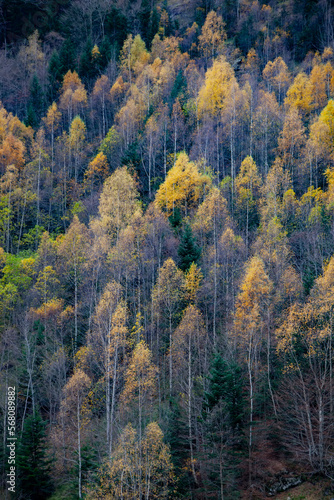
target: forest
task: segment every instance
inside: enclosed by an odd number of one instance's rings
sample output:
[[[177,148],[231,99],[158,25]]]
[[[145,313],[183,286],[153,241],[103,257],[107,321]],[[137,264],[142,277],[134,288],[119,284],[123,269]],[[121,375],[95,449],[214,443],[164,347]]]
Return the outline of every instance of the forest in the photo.
[[[331,0],[122,0],[0,0],[0,497],[9,500],[146,500],[161,499],[218,500],[279,498],[330,500],[334,495],[334,6]],[[287,497],[296,486],[302,495]]]

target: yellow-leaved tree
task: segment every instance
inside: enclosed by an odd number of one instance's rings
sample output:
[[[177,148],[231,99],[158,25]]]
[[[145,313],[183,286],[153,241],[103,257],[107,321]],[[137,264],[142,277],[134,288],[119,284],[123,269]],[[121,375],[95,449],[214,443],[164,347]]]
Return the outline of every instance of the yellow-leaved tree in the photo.
[[[157,319],[157,350],[161,349],[161,341],[159,332],[161,328],[167,330],[169,335],[169,380],[170,394],[172,391],[173,368],[172,363],[172,332],[176,322],[176,316],[179,311],[185,292],[185,283],[184,276],[181,270],[177,268],[175,262],[170,258],[165,261],[163,265],[159,270],[157,281],[152,294],[152,300],[156,311]]]
[[[254,395],[259,369],[259,356],[264,339],[265,332],[267,329],[267,355],[269,356],[270,350],[270,341],[268,320],[268,316],[270,309],[270,296],[272,288],[272,283],[267,274],[262,260],[259,257],[255,256],[250,259],[241,287],[241,290],[237,298],[235,317],[235,323],[234,323],[238,346],[246,362],[247,366],[249,382],[249,398],[250,402],[249,419],[249,458],[251,458],[253,444],[254,410]],[[269,366],[269,358],[268,356],[267,363],[269,388],[273,403],[274,410],[276,413],[276,407],[271,388]],[[249,465],[249,473],[251,481],[251,459]]]
[[[112,240],[119,238],[120,231],[126,227],[131,220],[135,212],[139,209],[138,201],[138,192],[136,188],[135,180],[129,173],[125,166],[116,170],[104,183],[100,199],[99,209],[102,225],[109,235]]]
[[[170,489],[174,481],[173,467],[169,448],[163,441],[163,434],[157,422],[151,422],[145,429],[143,439],[139,440],[135,430],[129,423],[119,437],[118,446],[107,461],[98,469],[98,476],[99,484],[94,487],[87,489],[87,500],[108,499],[116,499],[131,500],[139,498],[152,499],[160,499],[169,498]]]
[[[176,208],[179,209],[182,215],[187,216],[190,209],[194,208],[200,201],[206,190],[211,185],[211,180],[208,175],[204,175],[199,172],[198,168],[194,162],[189,161],[188,155],[184,152],[180,152],[174,165],[169,171],[165,180],[160,186],[156,196],[156,202],[162,210],[166,211],[168,215],[173,214]]]
[[[222,56],[215,60],[212,67],[207,70],[204,83],[198,94],[198,110],[200,117],[207,113],[213,117],[214,117],[223,112],[228,105],[232,92],[238,86],[232,66],[227,62],[226,58]]]
[[[142,339],[135,347],[130,361],[125,374],[125,386],[121,395],[121,404],[123,412],[129,416],[134,415],[133,421],[136,422],[139,430],[139,439],[142,440],[142,430],[144,425],[151,415],[152,409],[153,398],[156,392],[156,384],[157,369],[152,360],[152,354],[145,342]]]

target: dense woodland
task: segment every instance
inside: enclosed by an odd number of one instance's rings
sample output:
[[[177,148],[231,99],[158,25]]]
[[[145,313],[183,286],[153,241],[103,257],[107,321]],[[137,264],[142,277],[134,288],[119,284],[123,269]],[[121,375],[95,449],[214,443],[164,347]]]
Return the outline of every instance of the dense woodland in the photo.
[[[99,0],[1,0],[0,5],[0,323],[1,498],[5,498],[7,465],[7,386],[17,386],[17,492],[10,497],[23,500],[64,499],[262,499],[286,479],[301,481],[317,477],[334,481],[334,69],[334,8],[329,0],[254,0],[125,1]]]

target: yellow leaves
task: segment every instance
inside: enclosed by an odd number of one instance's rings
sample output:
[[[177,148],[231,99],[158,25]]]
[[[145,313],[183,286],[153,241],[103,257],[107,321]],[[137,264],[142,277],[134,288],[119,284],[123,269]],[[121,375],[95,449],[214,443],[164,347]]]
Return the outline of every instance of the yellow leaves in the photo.
[[[289,108],[294,107],[303,114],[309,114],[312,109],[312,86],[308,77],[303,71],[296,76],[293,83],[288,90],[287,95],[285,99],[285,105]]]
[[[196,165],[192,162],[190,162],[186,152],[180,152],[174,166],[168,172],[165,182],[161,184],[156,195],[156,202],[162,210],[166,210],[167,214],[171,215],[176,207],[182,210],[186,215],[189,208],[196,206],[208,185],[210,185],[210,180],[208,176],[200,174]]]
[[[59,106],[62,109],[66,109],[69,111],[69,115],[71,118],[71,112],[73,106],[76,111],[79,106],[83,106],[87,104],[87,93],[77,73],[74,71],[69,70],[65,75],[63,81]]]
[[[56,130],[59,124],[61,116],[61,114],[58,110],[57,104],[54,101],[51,106],[48,108],[47,115],[43,120],[49,132],[52,132]]]
[[[82,147],[84,143],[86,135],[86,127],[84,123],[80,117],[76,116],[73,120],[70,127],[69,142],[69,146],[74,149],[78,149]]]
[[[84,262],[87,257],[87,251],[89,243],[89,236],[88,231],[85,225],[81,223],[76,214],[67,232],[61,242],[59,246],[59,254],[66,260],[69,265],[73,265],[78,272],[77,265]]]
[[[99,210],[102,223],[112,237],[118,238],[120,231],[128,225],[138,208],[138,193],[134,178],[128,172],[126,166],[118,169],[105,181],[100,198]]]
[[[26,151],[25,147],[21,140],[17,138],[11,133],[6,136],[0,148],[0,165],[3,174],[8,166],[13,165],[19,170],[21,170],[25,162],[24,156]]]
[[[111,281],[106,285],[102,295],[96,308],[94,317],[94,321],[99,327],[99,328],[104,330],[104,332],[109,332],[111,328],[112,318],[116,310],[118,304],[121,298],[122,288],[119,284],[114,281]]]
[[[56,320],[61,319],[61,314],[63,310],[64,303],[62,299],[51,299],[44,303],[38,308],[32,310],[33,313],[44,321],[52,319],[53,321]]]
[[[264,319],[264,314],[268,313],[270,295],[272,290],[273,284],[266,273],[262,259],[254,255],[249,262],[246,271],[241,287],[241,291],[237,298],[235,317],[235,325],[236,331],[242,343],[247,342],[247,339],[253,339],[255,332],[262,330]]]
[[[169,498],[170,486],[174,480],[173,467],[169,447],[163,443],[164,436],[157,422],[152,422],[147,425],[142,436],[139,436],[130,423],[123,430],[119,438],[117,446],[111,456],[99,470],[98,474],[100,485],[87,491],[87,500],[95,500],[99,498],[111,499],[118,498],[125,500],[132,500],[139,497],[139,490],[142,497],[154,500]]]
[[[55,271],[52,266],[46,266],[38,275],[35,286],[35,289],[38,291],[45,301],[50,298],[50,296],[54,291],[55,287],[57,287],[60,283],[58,279]]]
[[[205,77],[205,82],[199,92],[198,99],[198,110],[200,117],[207,113],[212,116],[215,116],[224,111],[228,104],[233,92],[235,92],[238,86],[232,67],[223,56],[214,61],[213,66],[207,70]]]
[[[217,187],[213,186],[199,207],[195,215],[194,222],[192,226],[194,231],[198,233],[203,232],[206,236],[214,231],[216,224],[219,229],[230,220],[227,209],[227,202]]]
[[[186,364],[191,356],[192,350],[197,350],[198,354],[201,350],[204,338],[206,333],[202,316],[199,310],[191,303],[186,309],[183,314],[182,320],[173,335],[172,347],[173,357],[176,360],[179,370],[184,369]]]
[[[98,46],[95,44],[91,52],[92,58],[94,61],[98,60],[101,56]]]
[[[317,121],[311,125],[310,132],[310,138],[317,150],[319,154],[328,155],[332,160],[334,157],[334,100],[329,100],[327,105],[322,111]]]
[[[125,374],[125,386],[121,397],[121,401],[124,408],[128,407],[138,399],[139,405],[142,405],[144,400],[148,403],[151,401],[155,393],[156,387],[156,377],[158,370],[152,361],[152,354],[145,342],[142,339],[136,346],[133,352],[132,357]]]
[[[77,421],[77,414],[80,413],[80,416],[87,416],[88,408],[85,401],[88,395],[91,384],[91,380],[85,372],[79,368],[75,370],[75,371],[64,387],[64,394],[65,398],[62,402],[62,409],[67,415],[72,416],[72,422],[75,422],[75,427],[87,424],[87,421]]]
[[[107,159],[105,155],[101,152],[99,152],[94,159],[90,162],[86,171],[84,175],[84,182],[87,187],[90,185],[92,187],[93,185],[102,183],[105,180],[109,173],[109,167]]]
[[[153,300],[156,305],[159,308],[165,307],[170,315],[178,307],[179,303],[183,296],[184,292],[184,276],[181,270],[177,268],[172,258],[168,258],[159,270],[157,281],[153,291]]]
[[[277,91],[279,96],[280,101],[280,96],[290,81],[290,75],[286,64],[282,58],[278,57],[273,61],[269,61],[265,67],[263,71],[263,76],[266,81]]]
[[[197,294],[200,287],[201,282],[203,278],[203,275],[199,267],[193,262],[185,276],[185,281],[186,297],[185,295],[186,300],[193,304],[197,302]]]
[[[247,156],[241,164],[240,171],[236,178],[236,186],[237,190],[243,188],[251,190],[258,188],[262,184],[261,179],[258,174],[258,170],[256,164],[251,156]]]
[[[199,46],[200,50],[205,57],[211,57],[213,58],[222,53],[224,47],[224,43],[227,37],[225,30],[225,24],[223,21],[221,16],[217,16],[216,11],[210,11],[207,16],[199,37]]]
[[[142,70],[144,66],[148,63],[150,55],[147,51],[145,46],[145,42],[141,39],[140,35],[137,35],[133,38],[132,34],[130,34],[125,41],[120,55],[121,66],[123,70],[133,71],[135,74],[139,74]]]

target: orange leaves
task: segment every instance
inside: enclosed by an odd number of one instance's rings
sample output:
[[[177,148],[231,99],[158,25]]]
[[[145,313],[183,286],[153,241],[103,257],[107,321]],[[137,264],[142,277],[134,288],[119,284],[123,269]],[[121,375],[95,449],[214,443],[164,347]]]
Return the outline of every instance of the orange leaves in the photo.
[[[77,73],[69,70],[64,77],[62,88],[62,92],[60,98],[59,107],[64,110],[68,110],[69,122],[72,118],[73,112],[77,113],[79,109],[87,104],[87,93],[84,86],[81,81]]]
[[[84,175],[85,179],[85,183],[88,187],[89,183],[92,186],[96,184],[99,185],[105,180],[109,173],[109,167],[107,159],[105,155],[101,152],[96,155],[96,156],[89,164],[87,169]]]
[[[20,170],[23,166],[25,162],[24,156],[26,151],[24,146],[21,140],[15,137],[10,133],[4,140],[0,149],[0,165],[3,174],[7,167],[13,165]]]

